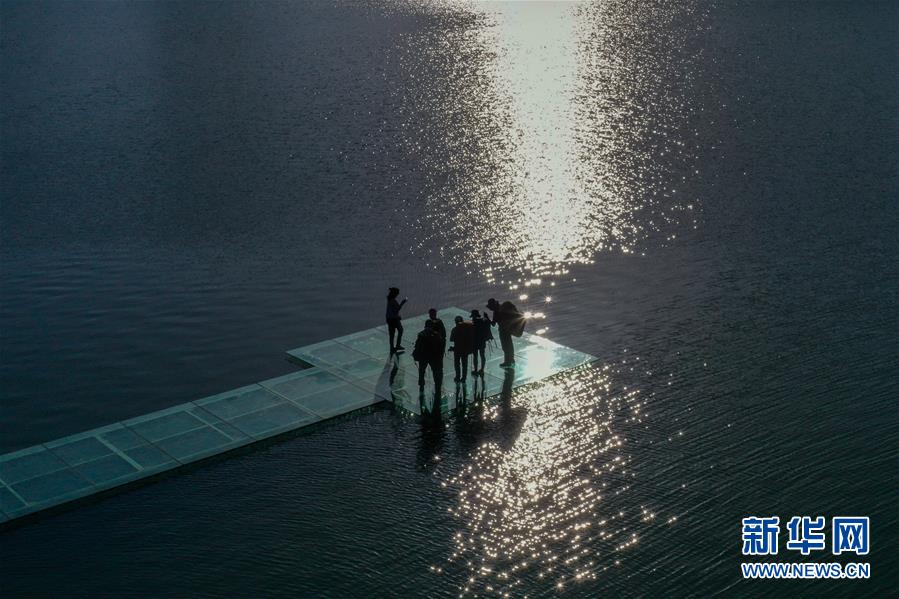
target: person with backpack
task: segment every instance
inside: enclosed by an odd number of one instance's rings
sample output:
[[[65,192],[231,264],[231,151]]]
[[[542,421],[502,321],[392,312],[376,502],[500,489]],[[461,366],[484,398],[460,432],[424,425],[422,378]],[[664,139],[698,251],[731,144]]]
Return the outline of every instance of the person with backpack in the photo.
[[[401,322],[400,310],[407,301],[405,297],[400,303],[397,300],[400,290],[394,287],[391,287],[387,296],[386,321],[388,327],[390,350],[390,354],[401,352],[405,349],[401,344],[403,329]],[[394,337],[396,333],[396,342],[394,345]]]
[[[471,311],[471,319],[474,329],[474,345],[472,354],[473,366],[472,375],[484,375],[483,369],[486,364],[486,358],[485,353],[487,342],[493,339],[490,320],[481,316],[480,312],[476,309]],[[479,357],[480,358],[481,370],[478,369]]]
[[[430,365],[436,389],[439,391],[443,374],[444,339],[439,333],[431,320],[424,322],[424,328],[417,336],[413,351],[413,359],[418,363],[419,371],[419,387],[423,389],[425,382],[425,371]]]
[[[493,311],[493,317],[491,324],[498,327],[500,342],[504,355],[504,362],[500,364],[500,368],[509,368],[515,365],[512,335],[519,337],[523,334],[525,319],[512,302],[506,301],[501,304],[494,298],[489,298],[487,308]]]
[[[474,349],[474,324],[470,321],[465,321],[462,316],[456,316],[454,320],[455,325],[450,334],[450,340],[453,344],[450,348],[454,355],[455,382],[463,382],[467,379],[468,361],[468,357]]]

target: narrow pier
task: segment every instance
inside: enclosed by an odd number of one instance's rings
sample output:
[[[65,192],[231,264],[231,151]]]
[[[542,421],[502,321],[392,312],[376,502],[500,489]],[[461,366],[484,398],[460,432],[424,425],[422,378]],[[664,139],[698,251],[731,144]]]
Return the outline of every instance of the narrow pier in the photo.
[[[331,418],[384,402],[416,414],[422,407],[417,368],[411,357],[411,348],[428,315],[403,320],[408,353],[391,358],[386,325],[288,351],[289,358],[304,368],[300,371],[13,452],[0,456],[0,526],[10,525],[17,519],[170,471],[180,467]],[[445,358],[442,391],[437,395],[430,373],[426,377],[425,408],[439,400],[444,414],[453,409],[459,398],[492,397],[503,391],[538,381],[593,361],[594,357],[529,333],[516,340],[516,368],[507,376],[499,366],[503,354],[497,349],[489,350],[484,376],[455,383],[451,354]],[[439,311],[449,329],[455,316],[468,313],[453,307]]]

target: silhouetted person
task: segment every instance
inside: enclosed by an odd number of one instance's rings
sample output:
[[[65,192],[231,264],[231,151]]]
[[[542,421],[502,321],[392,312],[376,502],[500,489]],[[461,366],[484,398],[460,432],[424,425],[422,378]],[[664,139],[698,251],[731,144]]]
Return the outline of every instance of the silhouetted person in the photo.
[[[460,382],[464,381],[467,377],[468,361],[468,357],[472,352],[474,348],[474,324],[470,321],[466,321],[460,316],[455,316],[455,325],[450,334],[450,340],[454,345],[449,349],[453,351],[454,357],[455,381]]]
[[[426,369],[430,366],[434,380],[435,387],[439,392],[443,373],[444,340],[436,330],[432,321],[428,319],[424,325],[424,329],[418,334],[413,351],[413,359],[418,363],[419,371],[419,387],[423,389],[425,382],[424,378]]]
[[[402,351],[405,349],[401,344],[403,332],[403,328],[401,321],[400,311],[402,307],[407,301],[406,297],[399,303],[396,298],[399,296],[399,288],[391,287],[387,296],[386,321],[388,327],[390,350],[391,354]],[[396,344],[394,344],[394,337],[396,333]]]
[[[493,339],[490,320],[481,316],[478,310],[471,310],[471,319],[474,329],[473,368],[472,375],[484,375],[483,370],[486,364],[486,360],[485,351],[487,342]],[[481,366],[480,370],[478,369],[479,357]]]
[[[444,341],[444,350],[446,346],[447,334],[446,329],[442,320],[438,318],[436,309],[432,308],[428,310],[429,320],[433,322],[434,327],[436,331],[440,334]]]
[[[495,298],[490,298],[486,307],[493,311],[493,318],[491,324],[497,326],[499,330],[500,343],[504,354],[504,362],[499,366],[504,368],[514,366],[515,362],[514,357],[514,348],[512,339],[513,333],[517,336],[521,336],[523,329],[524,319],[512,302],[507,301],[500,304]]]

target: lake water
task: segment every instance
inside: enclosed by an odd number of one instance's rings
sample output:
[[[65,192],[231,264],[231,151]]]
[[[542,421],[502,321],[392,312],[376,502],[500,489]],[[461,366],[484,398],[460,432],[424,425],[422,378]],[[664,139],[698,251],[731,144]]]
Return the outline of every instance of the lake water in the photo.
[[[0,7],[0,219],[0,451],[6,452],[292,371],[284,350],[380,324],[387,286],[401,286],[409,316],[442,304],[481,308],[488,297],[509,298],[536,315],[530,329],[600,358],[592,368],[518,391],[510,400],[452,417],[435,429],[387,407],[328,423],[115,496],[0,534],[0,577],[6,596],[292,596],[339,597],[824,595],[883,596],[899,585],[897,354],[897,199],[899,188],[898,6],[890,2],[765,2],[443,3],[393,2],[3,3]],[[749,582],[740,580],[740,519],[748,515],[869,515],[873,524],[870,581]]]

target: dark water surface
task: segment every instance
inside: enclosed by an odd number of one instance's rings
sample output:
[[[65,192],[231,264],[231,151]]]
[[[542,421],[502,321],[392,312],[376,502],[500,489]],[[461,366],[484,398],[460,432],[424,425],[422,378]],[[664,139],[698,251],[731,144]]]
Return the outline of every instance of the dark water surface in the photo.
[[[282,351],[380,323],[386,285],[401,286],[411,315],[436,304],[480,307],[489,296],[509,297],[536,314],[531,329],[600,358],[593,368],[521,390],[505,401],[451,417],[435,430],[389,408],[337,420],[128,492],[0,534],[0,589],[4,596],[533,596],[884,595],[899,585],[896,245],[899,148],[897,53],[899,9],[894,2],[654,2],[590,3],[56,3],[0,3],[0,226],[0,451],[6,452],[291,371]],[[740,519],[747,515],[870,515],[872,579],[865,581],[745,582],[740,579]]]

